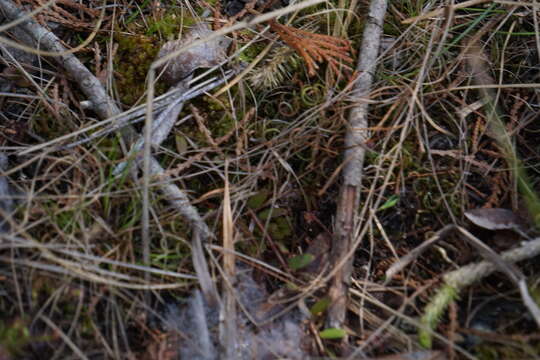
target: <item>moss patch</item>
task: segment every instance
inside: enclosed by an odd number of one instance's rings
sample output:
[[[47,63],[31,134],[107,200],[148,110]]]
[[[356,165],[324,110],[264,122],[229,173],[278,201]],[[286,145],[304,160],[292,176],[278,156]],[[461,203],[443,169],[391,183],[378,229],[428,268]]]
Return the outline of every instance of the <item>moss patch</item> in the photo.
[[[117,55],[115,58],[115,68],[117,72],[117,87],[120,94],[121,101],[126,105],[130,106],[136,103],[139,98],[144,94],[146,86],[146,75],[151,64],[155,59],[160,48],[161,44],[154,38],[142,35],[117,35],[114,40],[118,43]],[[156,84],[156,93],[161,93],[165,90],[164,85]]]

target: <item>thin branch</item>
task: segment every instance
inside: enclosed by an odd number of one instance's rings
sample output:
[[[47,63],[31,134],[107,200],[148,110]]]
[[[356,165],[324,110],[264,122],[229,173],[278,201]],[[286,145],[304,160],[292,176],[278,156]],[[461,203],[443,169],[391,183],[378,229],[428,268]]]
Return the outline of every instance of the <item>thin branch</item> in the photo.
[[[108,119],[71,134],[68,134],[60,138],[50,141],[48,145],[55,144],[64,139],[78,135],[110,122],[114,123],[107,128],[98,131],[85,138],[61,147],[62,150],[72,148],[96,139],[118,130],[125,126],[139,122],[144,120],[146,109],[146,104],[142,104],[121,114],[115,119]],[[173,103],[185,102],[206,93],[223,84],[232,76],[236,74],[236,71],[230,71],[225,73],[223,77],[209,79],[190,88],[186,92],[184,88],[174,87],[165,94],[155,99],[155,103],[154,108],[157,113],[170,112],[170,108]],[[37,147],[35,147],[25,151],[27,153]]]
[[[360,198],[360,192],[363,164],[365,152],[364,145],[367,139],[367,128],[368,102],[364,99],[368,98],[372,84],[378,56],[381,36],[383,31],[383,22],[387,7],[387,0],[372,0],[363,35],[363,39],[359,53],[359,60],[356,69],[360,75],[353,89],[352,97],[357,99],[357,103],[351,110],[349,114],[345,142],[343,177],[343,183],[340,193],[336,218],[334,240],[331,253],[331,264],[343,264],[340,269],[336,269],[330,285],[329,294],[331,301],[327,317],[327,327],[342,328],[345,319],[347,296],[351,273],[353,256],[351,256],[344,262],[344,258],[350,254],[354,242],[353,235],[353,230],[357,221]]]
[[[123,127],[143,121],[146,113],[146,104],[144,103],[112,117],[103,120],[97,123],[64,135],[43,143],[29,147],[19,152],[20,155],[24,155],[44,149],[63,142],[67,140],[92,131],[100,127],[110,124],[107,128],[96,131],[87,137],[57,148],[56,150],[66,150],[89,142],[113,132],[118,131]],[[191,87],[188,92],[182,93],[181,89],[172,89],[160,96],[155,98],[153,107],[156,113],[159,113],[169,106],[172,102],[179,101],[187,101],[199,96],[221,85],[232,76],[237,73],[234,71],[224,73],[224,77],[209,79]],[[82,101],[81,104],[84,108],[88,107],[92,108],[92,101]]]

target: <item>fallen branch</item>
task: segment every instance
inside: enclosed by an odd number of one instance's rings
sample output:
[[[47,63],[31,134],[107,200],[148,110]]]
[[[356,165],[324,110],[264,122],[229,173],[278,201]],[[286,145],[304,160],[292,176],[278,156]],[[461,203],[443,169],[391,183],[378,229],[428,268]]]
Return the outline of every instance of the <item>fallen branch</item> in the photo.
[[[0,0],[0,8],[10,21],[24,18],[28,20],[21,21],[18,26],[34,38],[40,49],[45,49],[50,52],[57,52],[63,54],[54,58],[72,77],[90,101],[92,110],[101,118],[105,119],[121,114],[121,111],[109,97],[98,79],[72,54],[63,46],[60,39],[30,18],[25,12],[20,10],[11,0]],[[195,207],[191,205],[188,196],[174,184],[171,179],[164,175],[164,170],[155,158],[150,157],[150,176],[161,176],[162,181],[157,185],[166,198],[191,225],[195,234],[192,245],[193,257],[196,261],[195,267],[202,291],[208,301],[214,301],[218,298],[218,294],[209,272],[204,253],[196,254],[194,252],[203,250],[202,242],[210,238],[212,234]],[[130,125],[121,129],[121,134],[124,141],[129,144],[133,143],[138,137],[137,133]],[[124,151],[128,152],[124,145]]]
[[[335,224],[335,231],[330,263],[335,264],[344,263],[340,269],[334,269],[335,274],[331,281],[329,292],[331,303],[327,317],[327,327],[342,328],[345,319],[347,296],[351,273],[353,256],[351,256],[343,263],[344,258],[350,253],[354,242],[353,235],[359,209],[363,164],[365,152],[364,145],[367,139],[367,130],[368,99],[374,76],[383,28],[383,21],[387,7],[387,0],[372,0],[363,35],[362,44],[359,53],[359,59],[356,69],[360,75],[354,87],[351,97],[357,99],[357,104],[350,110],[345,140],[344,165],[342,176],[343,182],[340,192]]]
[[[169,111],[172,103],[181,102],[185,102],[206,93],[223,84],[232,76],[236,74],[235,70],[225,73],[223,77],[213,78],[198,84],[186,91],[182,88],[174,88],[170,90],[165,94],[155,99],[155,103],[154,108],[156,113],[161,113]],[[107,128],[95,132],[85,138],[61,147],[62,150],[71,148],[94,140],[102,137],[108,134],[119,130],[123,127],[132,124],[143,121],[146,113],[146,104],[142,104],[121,114],[122,115],[112,120],[113,124]],[[111,122],[111,118],[96,124],[92,125],[84,129],[73,134],[68,134],[61,138],[53,140],[47,144],[51,145],[57,143],[68,137],[73,137],[93,129],[106,123]],[[25,150],[25,153],[35,149],[33,148],[29,150]]]
[[[96,131],[82,139],[65,145],[59,146],[55,150],[66,150],[86,143],[102,137],[117,131],[126,126],[135,124],[139,122],[144,121],[146,112],[147,105],[143,103],[124,112],[91,125],[64,135],[43,143],[29,147],[21,151],[18,155],[24,155],[57,145],[69,139],[77,137],[109,124],[106,128]],[[155,98],[153,108],[156,114],[160,113],[169,106],[172,102],[179,101],[187,101],[199,96],[225,83],[231,76],[237,73],[233,71],[231,72],[226,72],[223,77],[217,78],[212,78],[197,84],[184,93],[179,89],[173,89],[162,95]],[[84,108],[91,108],[93,104],[89,101],[82,101],[80,105]]]

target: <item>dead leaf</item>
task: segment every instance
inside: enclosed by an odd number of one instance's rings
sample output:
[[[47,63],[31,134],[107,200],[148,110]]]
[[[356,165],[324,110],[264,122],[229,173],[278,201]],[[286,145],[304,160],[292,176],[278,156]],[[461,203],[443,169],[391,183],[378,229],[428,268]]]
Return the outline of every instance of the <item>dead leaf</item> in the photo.
[[[175,85],[180,81],[184,79],[194,72],[197,68],[209,68],[218,65],[226,59],[226,51],[231,42],[229,38],[222,36],[204,42],[204,43],[191,47],[172,59],[164,65],[163,79],[171,85]],[[213,33],[208,24],[203,22],[194,25],[181,39],[167,42],[163,46],[158,54],[158,59],[162,58],[189,45],[195,41],[209,37]]]
[[[485,229],[492,230],[497,230],[520,229],[524,226],[524,221],[510,210],[499,208],[480,208],[471,210],[465,212],[465,216],[474,224]]]

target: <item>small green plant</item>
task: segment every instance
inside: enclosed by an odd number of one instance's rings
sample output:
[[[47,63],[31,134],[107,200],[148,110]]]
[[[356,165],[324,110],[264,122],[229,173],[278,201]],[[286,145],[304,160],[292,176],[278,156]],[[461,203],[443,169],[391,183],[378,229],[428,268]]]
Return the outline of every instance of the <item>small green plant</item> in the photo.
[[[2,351],[7,351],[8,354],[14,358],[17,357],[22,356],[23,352],[23,348],[33,340],[27,325],[25,321],[21,319],[18,319],[8,324],[4,321],[0,321],[0,356]]]
[[[290,268],[295,271],[303,268],[309,265],[314,259],[315,258],[313,254],[305,253],[306,254],[301,254],[293,257],[289,259],[288,263]]]
[[[337,328],[327,328],[319,333],[319,335],[322,339],[331,340],[338,340],[343,338],[347,335],[345,331],[345,330]]]
[[[316,302],[310,309],[310,313],[314,316],[318,316],[324,313],[330,304],[330,300],[331,301],[329,297],[324,297]]]

